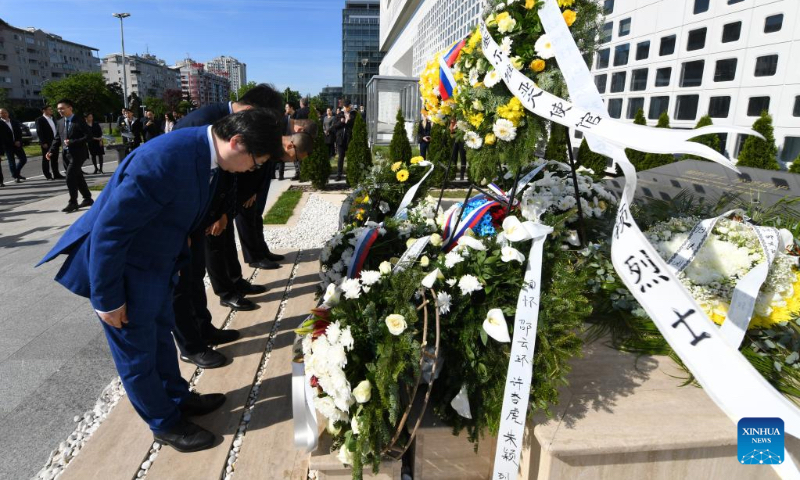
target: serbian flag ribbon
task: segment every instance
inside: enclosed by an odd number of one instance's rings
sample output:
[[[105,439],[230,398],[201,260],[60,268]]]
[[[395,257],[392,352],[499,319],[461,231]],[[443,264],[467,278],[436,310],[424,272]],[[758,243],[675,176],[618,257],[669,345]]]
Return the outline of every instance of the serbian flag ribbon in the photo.
[[[443,247],[444,251],[449,251],[457,244],[459,239],[465,234],[468,229],[473,228],[480,222],[484,215],[494,207],[501,204],[482,195],[478,195],[469,202],[479,202],[476,208],[466,215],[459,224],[458,218],[462,216],[463,207],[459,207],[452,210],[446,219],[443,231],[443,235],[444,243]],[[458,223],[457,230],[455,230],[456,223]]]
[[[456,84],[451,68],[456,62],[462,50],[466,43],[466,38],[455,44],[453,46],[446,55],[442,56],[439,61],[440,65],[440,79],[439,90],[442,100],[447,100],[452,97]]]
[[[359,276],[370,250],[372,246],[379,236],[379,228],[372,228],[364,230],[357,242],[353,256],[351,259],[347,274],[347,277],[353,279]]]

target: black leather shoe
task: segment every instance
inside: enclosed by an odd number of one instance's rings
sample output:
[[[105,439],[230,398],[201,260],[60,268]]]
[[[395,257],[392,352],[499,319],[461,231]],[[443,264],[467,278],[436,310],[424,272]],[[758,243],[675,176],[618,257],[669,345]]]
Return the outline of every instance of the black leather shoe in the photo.
[[[16,178],[15,181],[17,183],[22,183],[22,179],[20,178]]]
[[[65,176],[61,175],[56,175],[58,176],[54,176],[54,179],[58,180],[62,180],[66,178]]]
[[[237,284],[236,286],[237,290],[242,296],[255,295],[266,293],[269,289],[263,285],[257,285],[251,284],[247,282],[241,282],[241,285]]]
[[[239,311],[250,311],[254,310],[258,308],[256,304],[239,294],[236,294],[229,297],[220,300],[220,305]]]
[[[190,416],[201,416],[212,412],[222,406],[226,400],[226,396],[222,393],[200,394],[194,392],[190,392],[189,396],[180,403],[179,409],[183,415]]]
[[[296,181],[300,180],[300,177],[298,176],[293,176],[291,179],[291,180]]]
[[[335,179],[336,181],[340,181],[342,180],[342,176],[341,175],[337,175]]]
[[[175,425],[164,433],[154,433],[155,440],[162,444],[171,446],[176,450],[183,453],[201,451],[209,448],[213,446],[215,442],[215,435],[207,430],[191,422],[182,419]]]
[[[93,199],[89,198],[85,198],[78,206],[79,208],[88,207],[92,206],[94,202]]]
[[[62,212],[67,213],[71,213],[77,211],[79,208],[78,204],[73,202],[70,202],[63,210],[62,208]]]
[[[265,256],[266,259],[274,262],[278,262],[284,260],[286,256],[278,254],[277,254],[270,252],[268,252]]]
[[[17,178],[17,180],[27,180],[27,178],[23,176],[19,175]]]
[[[224,330],[213,328],[208,334],[204,335],[204,341],[211,345],[218,345],[232,342],[240,338],[240,332],[236,330],[228,329]]]
[[[267,270],[278,269],[280,268],[280,264],[274,262],[274,261],[265,258],[265,259],[261,260],[257,262],[249,263],[249,267]]]
[[[185,355],[181,355],[180,359],[185,362],[197,365],[198,367],[210,369],[214,368],[218,368],[222,366],[226,363],[227,359],[224,355],[209,348],[206,350],[197,354]]]

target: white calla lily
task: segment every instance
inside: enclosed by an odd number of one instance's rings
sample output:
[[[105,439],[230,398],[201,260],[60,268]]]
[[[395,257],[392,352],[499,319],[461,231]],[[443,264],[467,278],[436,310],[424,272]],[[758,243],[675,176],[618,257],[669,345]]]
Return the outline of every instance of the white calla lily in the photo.
[[[471,249],[485,252],[486,248],[481,241],[473,237],[465,235],[460,237],[458,241],[458,245],[461,246],[467,247]]]
[[[503,343],[509,343],[510,339],[506,319],[501,309],[492,309],[487,313],[487,317],[483,323],[483,329],[488,335],[497,341]]]
[[[425,288],[432,288],[437,279],[440,274],[440,270],[437,268],[424,277],[421,283]]]
[[[517,217],[509,216],[504,220],[502,225],[505,239],[511,242],[517,242],[529,240],[532,238],[531,234],[522,222]]]
[[[517,261],[521,263],[525,262],[525,256],[520,252],[514,248],[510,246],[506,246],[501,248],[501,260],[506,263],[513,261]]]

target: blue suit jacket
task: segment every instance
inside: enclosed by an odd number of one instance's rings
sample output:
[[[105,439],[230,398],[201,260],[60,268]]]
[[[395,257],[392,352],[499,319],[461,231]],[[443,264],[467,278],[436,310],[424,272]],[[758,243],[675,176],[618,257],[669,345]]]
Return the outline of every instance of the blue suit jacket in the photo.
[[[145,276],[166,295],[180,256],[188,254],[187,237],[203,218],[211,194],[210,149],[206,127],[188,128],[158,137],[136,149],[123,160],[93,206],[71,226],[38,265],[50,261],[60,254],[68,254],[67,259],[55,279],[74,293],[91,299],[92,306],[98,311],[112,311],[126,303],[125,278]]]

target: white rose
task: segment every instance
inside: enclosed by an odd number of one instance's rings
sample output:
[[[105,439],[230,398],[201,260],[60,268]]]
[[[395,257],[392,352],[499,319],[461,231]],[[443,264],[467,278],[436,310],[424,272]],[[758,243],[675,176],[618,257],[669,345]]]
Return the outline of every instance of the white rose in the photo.
[[[326,428],[327,432],[333,436],[334,436],[338,435],[341,431],[341,427],[335,425],[336,422],[332,420],[329,420]]]
[[[513,17],[509,16],[502,19],[498,22],[498,31],[501,33],[507,33],[513,31],[517,23]]]
[[[356,435],[360,434],[360,424],[359,417],[354,417],[351,421],[351,428],[352,432]]]
[[[357,402],[362,404],[368,402],[371,398],[371,383],[367,380],[362,380],[356,387],[352,392],[354,397]]]
[[[435,247],[442,245],[443,240],[440,234],[435,233],[430,236],[430,244]]]
[[[379,270],[381,274],[386,275],[387,275],[392,272],[392,267],[391,263],[387,261],[383,261],[379,266]]]
[[[412,247],[415,242],[416,244],[417,239],[413,238],[409,238],[406,243],[406,249],[411,248],[411,245]]]
[[[337,459],[343,464],[348,465],[353,465],[353,454],[348,449],[346,445],[341,447],[337,455]]]
[[[424,268],[428,267],[430,263],[430,259],[426,256],[423,256],[420,261],[420,265]]]
[[[407,328],[407,324],[405,320],[404,316],[397,314],[391,314],[385,318],[385,322],[389,330],[392,335],[399,335]]]

